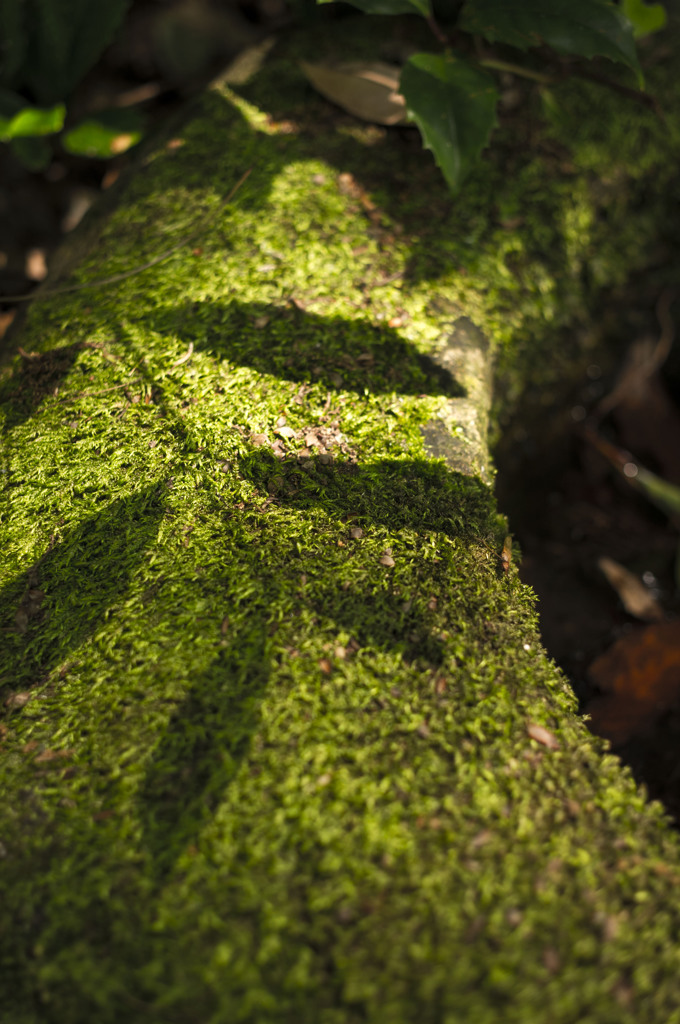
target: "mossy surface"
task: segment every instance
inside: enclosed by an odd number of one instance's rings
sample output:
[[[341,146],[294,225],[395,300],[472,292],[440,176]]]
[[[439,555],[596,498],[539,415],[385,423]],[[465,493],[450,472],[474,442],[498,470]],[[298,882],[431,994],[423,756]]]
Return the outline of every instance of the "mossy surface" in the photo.
[[[472,318],[497,348],[529,337],[546,342],[583,306],[590,245],[580,223],[597,209],[585,175],[545,175],[540,148],[517,154],[505,136],[461,199],[452,200],[410,134],[360,127],[312,95],[296,67],[291,43],[246,88],[210,92],[191,122],[147,157],[73,280],[85,282],[129,269],[192,230],[199,216],[216,211],[204,235],[166,263],[109,288],[85,290],[33,305],[2,383],[3,414],[1,732],[0,1001],[11,1024],[298,1022],[312,1024],[673,1022],[680,1020],[678,842],[661,815],[579,721],[568,685],[541,651],[531,594],[498,559],[503,534],[488,487],[427,457],[420,428],[466,387],[428,357],[460,316]],[[503,228],[496,211],[522,208],[523,230]],[[248,167],[252,172],[230,208],[221,200]],[[625,207],[611,229],[626,234],[633,211]],[[537,743],[535,725],[550,731],[557,745]]]

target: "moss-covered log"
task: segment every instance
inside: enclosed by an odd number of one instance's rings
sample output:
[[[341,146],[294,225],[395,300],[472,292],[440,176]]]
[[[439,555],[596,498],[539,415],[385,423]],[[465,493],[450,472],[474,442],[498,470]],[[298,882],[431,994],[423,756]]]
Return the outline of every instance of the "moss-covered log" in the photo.
[[[533,97],[506,124],[473,183],[453,200],[412,130],[362,126],[311,93],[295,61],[338,41],[335,33],[280,45],[249,84],[214,86],[185,121],[150,149],[111,209],[82,234],[50,287],[91,283],[135,268],[204,224],[204,232],[162,263],[107,287],[88,286],[31,304],[3,376],[2,615],[0,762],[0,1003],[10,1024],[267,1024],[497,1024],[669,1024],[680,1019],[680,846],[663,816],[577,716],[570,687],[541,650],[531,594],[499,560],[506,527],[495,511],[485,444],[491,354],[534,351],[547,363],[563,329],[584,324],[596,293],[648,262],[676,188],[677,130],[617,95],[585,83],[565,85],[540,116]],[[674,85],[674,60],[666,56],[649,77],[667,91]],[[354,46],[397,45],[363,21]],[[230,205],[222,200],[247,169],[251,173]]]

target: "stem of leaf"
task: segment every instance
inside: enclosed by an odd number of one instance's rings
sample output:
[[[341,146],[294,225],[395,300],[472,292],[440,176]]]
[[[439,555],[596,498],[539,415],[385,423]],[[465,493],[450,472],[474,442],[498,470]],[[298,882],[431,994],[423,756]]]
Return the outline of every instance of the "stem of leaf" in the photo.
[[[446,35],[436,21],[433,15],[429,15],[426,20],[428,25],[438,41],[444,45],[448,45],[449,41]]]
[[[482,66],[487,67],[494,70],[503,71],[522,77],[534,80],[542,84],[553,84],[558,80],[552,76],[517,65],[513,63],[493,58],[479,58],[478,63]]]
[[[641,103],[649,108],[658,116],[663,119],[664,113],[656,97],[637,89],[631,88],[588,68],[579,66],[572,69],[570,73],[605,86],[628,98]]]
[[[607,87],[631,100],[641,103],[649,108],[658,116],[663,118],[663,111],[656,97],[624,85],[598,72],[585,67],[562,65],[561,74],[552,75],[530,69],[500,59],[479,56],[476,61],[482,66],[499,71],[503,71],[536,81],[544,85],[554,84],[569,76],[577,76]]]

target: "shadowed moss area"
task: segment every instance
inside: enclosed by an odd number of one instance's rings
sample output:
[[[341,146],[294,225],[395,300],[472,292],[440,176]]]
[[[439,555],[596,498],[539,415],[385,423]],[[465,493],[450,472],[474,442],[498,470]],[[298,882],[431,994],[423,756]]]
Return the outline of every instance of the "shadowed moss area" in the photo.
[[[144,262],[215,211],[206,233],[166,263],[111,288],[86,290],[33,305],[0,386],[3,420],[0,779],[0,995],[11,1024],[294,1022],[313,1024],[674,1022],[680,1018],[678,844],[661,814],[578,720],[569,686],[541,651],[531,592],[499,563],[504,531],[488,487],[426,457],[420,427],[468,388],[428,355],[462,314],[474,319],[498,347],[529,337],[548,344],[588,292],[583,273],[591,243],[564,227],[573,202],[563,182],[540,201],[526,184],[539,170],[520,172],[514,183],[527,231],[516,236],[494,222],[492,200],[504,174],[491,159],[463,199],[452,201],[410,135],[360,127],[312,96],[286,50],[249,87],[208,94],[193,119],[149,153],[73,280],[95,280]],[[232,207],[221,208],[223,198],[246,168],[253,168]],[[552,732],[552,747],[530,738],[537,725]],[[510,252],[528,261],[519,278],[508,266]]]

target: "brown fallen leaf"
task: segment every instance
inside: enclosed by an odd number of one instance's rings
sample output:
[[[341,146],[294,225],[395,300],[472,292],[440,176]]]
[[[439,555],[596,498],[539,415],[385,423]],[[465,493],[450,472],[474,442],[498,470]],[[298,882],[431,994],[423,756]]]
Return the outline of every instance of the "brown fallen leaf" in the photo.
[[[0,314],[0,341],[4,337],[16,314],[16,309],[6,311]]]
[[[598,565],[610,584],[616,591],[626,611],[631,615],[645,621],[661,621],[664,617],[663,609],[638,577],[611,558],[604,556],[598,559]]]
[[[642,627],[622,637],[590,665],[589,674],[591,681],[604,694],[587,703],[586,710],[591,720],[589,724],[591,731],[610,740],[614,746],[621,745],[633,737],[648,732],[663,713],[680,705],[680,619]]]
[[[530,738],[552,750],[559,749],[559,743],[554,734],[544,727],[536,723],[527,723],[527,732]]]
[[[23,691],[25,692],[16,692],[9,695],[5,700],[5,706],[11,709],[14,708],[19,708],[25,706],[31,698],[32,693]]]
[[[509,572],[512,560],[512,539],[510,535],[505,537],[500,557],[501,567],[502,572],[507,573]]]
[[[493,832],[489,829],[483,829],[472,839],[469,845],[472,850],[476,850],[479,849],[493,839]]]
[[[642,461],[653,461],[660,476],[674,484],[680,484],[680,450],[677,439],[680,428],[680,414],[659,373],[660,368],[668,357],[674,340],[675,324],[670,311],[677,294],[671,289],[666,289],[658,297],[656,311],[660,332],[657,338],[649,336],[637,339],[630,345],[617,380],[611,392],[602,399],[596,409],[596,416],[600,418],[611,413],[616,424],[620,447],[631,448]]]
[[[46,260],[46,253],[44,249],[40,248],[32,248],[26,253],[25,262],[25,275],[29,280],[36,281],[42,281],[46,277],[48,272]]]
[[[399,90],[400,67],[379,61],[352,61],[340,63],[316,63],[300,62],[303,72],[317,91],[349,113],[365,121],[385,125],[395,125],[407,122],[405,101]]]
[[[35,763],[41,763],[70,757],[73,755],[74,751],[70,749],[62,749],[58,750],[50,749],[45,749],[35,757]]]
[[[544,966],[550,974],[555,974],[559,971],[561,964],[561,960],[557,951],[553,947],[549,947],[543,950],[541,958]]]

